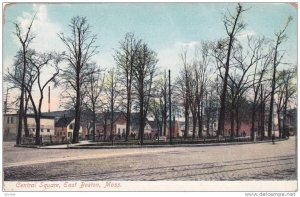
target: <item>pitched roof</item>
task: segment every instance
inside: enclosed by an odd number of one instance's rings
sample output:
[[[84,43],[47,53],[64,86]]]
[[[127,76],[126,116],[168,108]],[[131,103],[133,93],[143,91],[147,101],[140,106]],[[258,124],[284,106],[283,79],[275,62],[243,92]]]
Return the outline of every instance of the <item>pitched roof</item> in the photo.
[[[152,130],[157,130],[158,128],[157,122],[155,121],[148,121],[149,125],[150,125]]]
[[[111,120],[111,113],[109,112],[103,112],[101,113],[97,113],[96,116],[96,122],[99,123],[104,124],[105,118],[106,118],[109,123]],[[114,112],[113,117],[113,122],[114,122],[120,117],[118,116],[124,115],[124,116],[126,115],[122,112]]]
[[[54,119],[54,117],[41,114],[43,115],[39,116],[43,119]],[[18,116],[18,114],[5,114],[2,116]],[[34,119],[35,115],[36,114],[26,114],[27,117],[33,117]]]
[[[70,117],[63,117],[59,118],[55,124],[55,127],[65,127],[71,123],[74,119],[74,117],[72,116]]]
[[[75,114],[76,113],[72,110],[64,110],[60,111],[46,112],[44,112],[41,114],[46,116],[58,118],[66,116],[71,117],[69,116],[74,116]]]

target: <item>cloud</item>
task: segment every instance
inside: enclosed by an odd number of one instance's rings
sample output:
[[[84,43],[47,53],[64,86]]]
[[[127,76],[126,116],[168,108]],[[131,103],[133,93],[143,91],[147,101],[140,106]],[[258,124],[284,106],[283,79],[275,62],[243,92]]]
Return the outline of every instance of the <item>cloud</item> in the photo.
[[[241,40],[239,41],[246,40],[248,36],[249,37],[250,37],[258,35],[255,33],[257,32],[251,31],[245,31],[241,32],[241,33],[237,35],[237,39]]]
[[[158,57],[159,61],[157,65],[159,67],[163,69],[161,70],[167,69],[165,70],[171,69],[172,75],[173,76],[178,76],[180,69],[181,69],[182,61],[180,58],[180,54],[185,50],[187,50],[187,61],[190,62],[193,58],[194,53],[195,55],[195,48],[200,47],[200,43],[196,41],[192,41],[190,42],[177,42],[171,47],[161,49],[157,51],[158,53]]]
[[[12,56],[5,55],[7,56],[3,56],[3,71],[6,72],[8,68],[12,67],[12,66],[14,62],[14,57]]]
[[[62,31],[62,29],[61,25],[52,21],[51,20],[48,15],[47,5],[41,5],[33,4],[32,8],[33,12],[31,13],[27,12],[23,12],[22,16],[17,17],[17,22],[19,23],[22,30],[25,33],[35,13],[37,13],[36,14],[32,27],[32,33],[36,36],[32,43],[29,47],[35,49],[40,52],[44,52],[53,50],[62,49],[64,48],[63,44],[60,40],[56,33],[58,33]],[[17,39],[15,35],[13,38],[16,44],[18,45],[20,44],[18,39]]]
[[[186,42],[188,43],[182,42],[178,42],[174,44],[175,48],[186,49],[194,49],[198,47],[200,45],[199,42],[195,41],[190,41],[192,42]]]

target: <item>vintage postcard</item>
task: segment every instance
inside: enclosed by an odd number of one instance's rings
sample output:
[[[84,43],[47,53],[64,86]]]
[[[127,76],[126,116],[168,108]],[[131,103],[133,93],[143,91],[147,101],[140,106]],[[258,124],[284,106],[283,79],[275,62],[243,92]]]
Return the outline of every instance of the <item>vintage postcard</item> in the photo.
[[[2,57],[2,96],[3,108],[2,119],[3,181],[2,188],[6,195],[13,195],[17,192],[82,191],[155,191],[246,192],[245,196],[294,196],[298,190],[297,149],[297,84],[298,3],[252,3],[154,2],[148,3],[144,2],[38,3],[2,3],[3,52]]]

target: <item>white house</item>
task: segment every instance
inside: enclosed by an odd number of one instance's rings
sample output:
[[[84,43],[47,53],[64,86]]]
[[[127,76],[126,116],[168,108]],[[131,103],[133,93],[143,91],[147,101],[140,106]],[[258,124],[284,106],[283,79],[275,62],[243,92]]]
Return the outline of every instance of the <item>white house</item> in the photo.
[[[18,121],[19,119],[18,114],[4,114],[3,117],[3,140],[15,140],[17,135],[18,125]],[[40,123],[40,135],[43,136],[54,136],[55,132],[55,121],[53,117],[43,116],[41,116]],[[29,133],[30,136],[35,136],[36,130],[36,126],[35,119],[33,114],[27,114],[27,121]],[[22,132],[22,137],[24,134],[24,119],[23,121]]]

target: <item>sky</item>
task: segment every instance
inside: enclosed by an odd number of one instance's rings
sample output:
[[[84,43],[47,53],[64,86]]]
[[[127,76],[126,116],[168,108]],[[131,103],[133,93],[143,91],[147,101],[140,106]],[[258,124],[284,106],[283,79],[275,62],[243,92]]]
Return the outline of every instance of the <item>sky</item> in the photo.
[[[148,44],[150,48],[157,52],[159,60],[157,66],[163,69],[170,69],[174,77],[178,74],[180,67],[180,60],[179,55],[183,48],[191,50],[200,45],[201,41],[212,41],[226,37],[226,33],[222,20],[223,15],[228,11],[233,11],[237,3],[83,3],[61,3],[45,4],[39,3],[33,4],[21,3],[11,4],[6,6],[3,12],[3,72],[13,64],[13,58],[20,45],[14,34],[14,22],[19,22],[24,28],[31,19],[34,13],[37,13],[33,26],[33,31],[36,36],[31,47],[41,52],[54,51],[62,51],[67,50],[56,34],[62,32],[68,35],[69,31],[68,24],[73,16],[85,16],[91,26],[91,32],[97,35],[97,41],[96,43],[99,47],[99,53],[92,59],[102,67],[107,68],[115,66],[113,56],[114,52],[119,46],[119,42],[123,40],[126,32],[134,32],[136,36],[142,39]],[[285,61],[297,65],[297,9],[289,3],[241,3],[246,8],[250,8],[241,16],[248,26],[238,35],[242,39],[248,35],[257,36],[264,36],[274,40],[274,33],[280,30],[286,23],[288,16],[292,16],[293,19],[287,30],[287,41],[282,44],[281,49],[286,50]],[[51,96],[51,111],[59,110],[59,97],[61,89],[52,89]],[[48,109],[47,99],[44,99],[43,112]],[[7,91],[4,83],[3,91]]]

